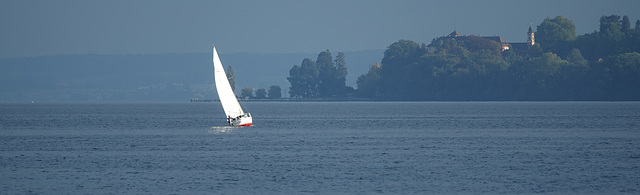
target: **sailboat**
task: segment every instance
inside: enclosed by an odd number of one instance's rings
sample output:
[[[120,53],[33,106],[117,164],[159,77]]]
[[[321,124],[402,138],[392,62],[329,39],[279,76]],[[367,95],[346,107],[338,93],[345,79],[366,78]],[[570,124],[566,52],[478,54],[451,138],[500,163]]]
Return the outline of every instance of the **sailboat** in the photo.
[[[228,122],[230,126],[238,127],[243,126],[252,126],[252,117],[250,113],[245,113],[242,109],[233,91],[229,82],[223,66],[217,52],[217,51],[214,45],[213,50],[214,79],[219,99],[227,118],[227,122]]]

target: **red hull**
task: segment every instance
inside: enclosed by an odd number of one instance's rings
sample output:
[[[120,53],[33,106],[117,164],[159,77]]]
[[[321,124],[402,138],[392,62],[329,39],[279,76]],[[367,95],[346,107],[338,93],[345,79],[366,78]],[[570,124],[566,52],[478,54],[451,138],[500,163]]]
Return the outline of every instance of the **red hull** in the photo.
[[[239,127],[248,127],[252,125],[252,123],[246,123],[248,124],[243,124],[237,126]]]

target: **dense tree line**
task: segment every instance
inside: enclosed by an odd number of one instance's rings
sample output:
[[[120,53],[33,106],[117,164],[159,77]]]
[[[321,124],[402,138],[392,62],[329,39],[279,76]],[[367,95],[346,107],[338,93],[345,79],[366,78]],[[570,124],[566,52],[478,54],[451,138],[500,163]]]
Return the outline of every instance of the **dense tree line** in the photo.
[[[245,88],[241,89],[240,96],[241,97],[246,98],[267,99],[280,99],[281,97],[281,89],[280,87],[276,85],[271,85],[268,91],[266,89],[262,88],[255,90],[255,97],[254,94],[254,89],[250,87],[246,86]],[[226,75],[231,87],[235,94],[235,79],[233,70],[232,66],[228,66],[227,68]]]
[[[640,20],[636,22],[635,28],[631,28],[629,18],[613,15],[600,18],[600,30],[576,37],[574,22],[562,16],[546,19],[536,27],[536,44],[526,49],[518,51],[514,49],[502,51],[499,43],[480,37],[467,37],[463,39],[455,39],[444,37],[434,39],[429,46],[406,40],[401,40],[390,45],[385,52],[381,64],[372,65],[367,73],[358,78],[356,95],[369,98],[393,100],[640,100],[640,32]]]
[[[272,85],[268,90],[263,88],[258,88],[255,92],[255,97],[254,94],[254,89],[248,86],[242,89],[241,90],[240,97],[246,98],[265,99],[280,99],[282,95],[281,93],[281,89],[280,87],[276,85]]]
[[[303,60],[300,66],[294,65],[290,70],[290,76],[287,78],[291,85],[289,93],[291,98],[317,98],[340,97],[345,97],[350,90],[350,88],[345,85],[347,73],[345,54],[340,51],[334,60],[329,50],[327,50],[318,54],[316,61],[307,58]]]

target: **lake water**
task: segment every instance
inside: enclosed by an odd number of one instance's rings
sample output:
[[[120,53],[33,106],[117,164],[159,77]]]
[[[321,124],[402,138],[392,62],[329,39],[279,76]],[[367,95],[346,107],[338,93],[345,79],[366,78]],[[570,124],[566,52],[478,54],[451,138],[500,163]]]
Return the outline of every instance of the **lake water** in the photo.
[[[254,117],[254,126],[246,128],[227,127],[220,104],[213,103],[108,103],[0,104],[0,193],[5,194],[104,194],[305,194],[309,193],[384,194],[524,194],[539,193],[562,194],[640,194],[640,102],[249,102],[244,104]]]

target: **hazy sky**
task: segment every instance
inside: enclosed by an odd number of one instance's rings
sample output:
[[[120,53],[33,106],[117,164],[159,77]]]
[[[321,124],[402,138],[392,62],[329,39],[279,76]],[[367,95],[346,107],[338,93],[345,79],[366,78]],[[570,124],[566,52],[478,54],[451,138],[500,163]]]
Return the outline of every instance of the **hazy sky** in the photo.
[[[628,15],[632,22],[632,28],[640,17],[640,0],[609,0],[603,1],[587,0],[497,0],[493,1],[463,0],[430,1],[426,0],[330,0],[312,1],[302,0],[244,1],[240,0],[206,1],[115,0],[103,1],[81,0],[77,1],[61,0],[52,1],[14,0],[1,0],[0,5],[0,58],[47,55],[96,53],[101,54],[130,54],[208,52],[213,42],[221,53],[243,52],[258,53],[316,53],[329,48],[332,52],[383,49],[397,40],[406,39],[428,44],[432,39],[449,33],[455,29],[462,34],[489,35],[499,35],[509,42],[525,42],[529,22],[533,23],[534,28],[547,17],[563,15],[575,23],[578,35],[597,31],[600,15]]]

